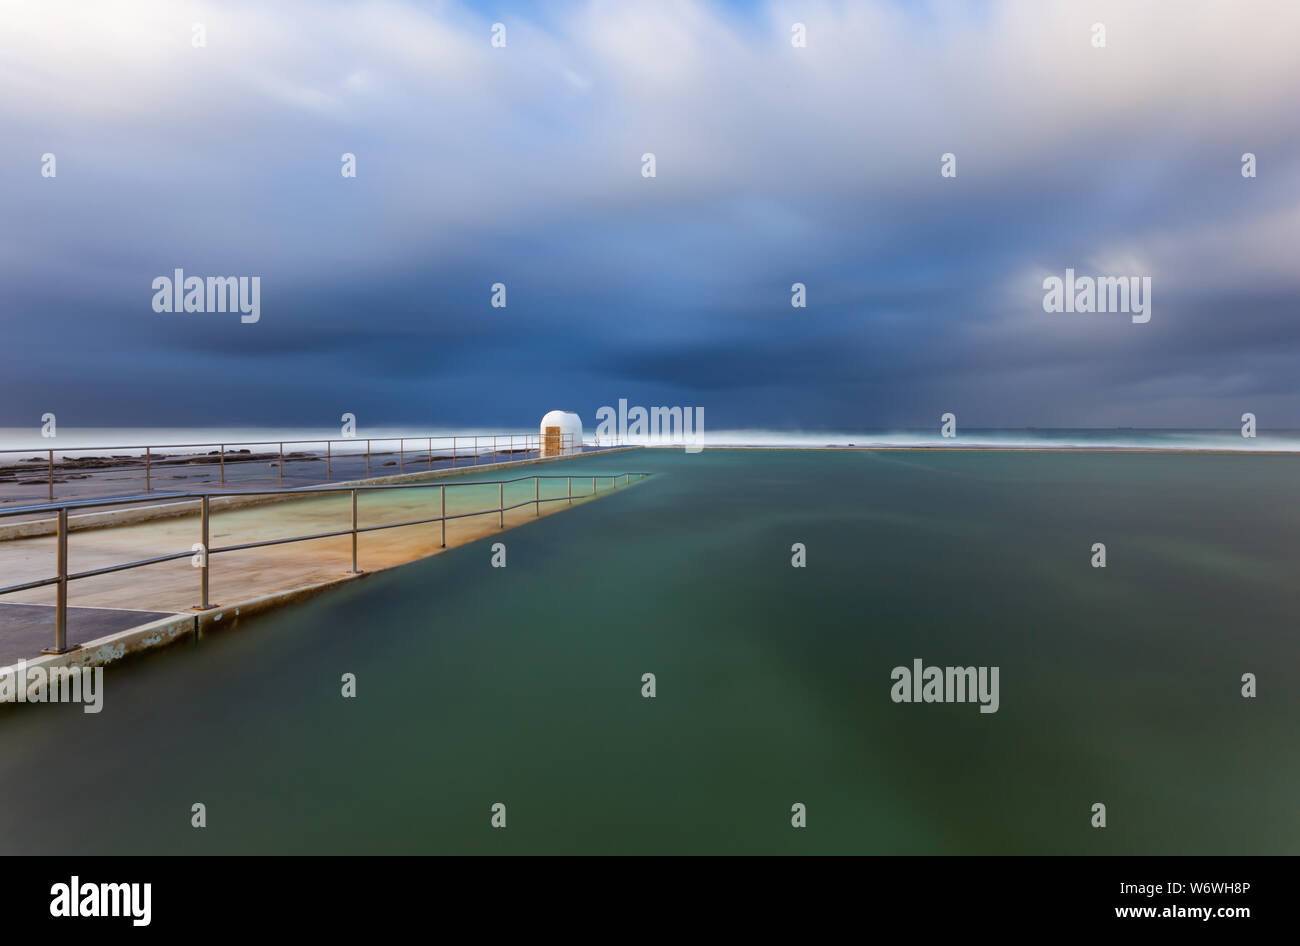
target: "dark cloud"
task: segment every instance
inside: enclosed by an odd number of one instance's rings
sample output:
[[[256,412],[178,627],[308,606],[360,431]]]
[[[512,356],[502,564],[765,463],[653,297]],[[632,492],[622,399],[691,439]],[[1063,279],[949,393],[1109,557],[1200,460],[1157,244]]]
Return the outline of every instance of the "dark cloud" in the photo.
[[[1190,31],[1182,4],[1101,5],[1115,48],[1087,49],[1085,19],[1032,3],[991,4],[962,25],[895,6],[876,16],[848,3],[812,25],[817,42],[791,59],[783,7],[741,9],[685,3],[652,10],[519,12],[518,41],[494,61],[482,47],[480,16],[454,7],[440,21],[422,5],[392,5],[362,22],[339,8],[194,5],[213,19],[209,49],[188,48],[188,26],[158,3],[88,5],[85,24],[61,27],[33,5],[1,51],[15,80],[0,96],[0,197],[10,227],[0,239],[4,344],[0,424],[26,425],[48,409],[69,425],[329,424],[344,409],[384,423],[530,425],[542,406],[594,411],[613,402],[703,404],[712,427],[928,427],[946,409],[977,425],[1229,426],[1246,409],[1279,426],[1300,426],[1294,391],[1300,336],[1294,245],[1300,237],[1300,137],[1293,118],[1300,67],[1277,38],[1300,14],[1263,3],[1256,18],[1206,7],[1222,30]],[[1041,278],[1076,271],[1154,277],[1153,321],[1135,326],[1124,316],[1043,313]],[[236,315],[152,313],[150,280],[179,266],[191,275],[261,275],[262,321],[242,326]],[[120,49],[90,42],[73,58],[55,40],[110,22],[125,37]],[[337,175],[342,151],[358,154],[357,180]],[[1258,153],[1260,177],[1240,177],[1241,152]],[[58,154],[58,179],[38,176],[40,154]],[[958,154],[958,178],[938,177],[942,152]],[[489,307],[489,286],[507,283],[509,308]],[[644,150],[657,152],[659,178],[638,174]],[[808,309],[788,305],[794,281],[808,285]]]

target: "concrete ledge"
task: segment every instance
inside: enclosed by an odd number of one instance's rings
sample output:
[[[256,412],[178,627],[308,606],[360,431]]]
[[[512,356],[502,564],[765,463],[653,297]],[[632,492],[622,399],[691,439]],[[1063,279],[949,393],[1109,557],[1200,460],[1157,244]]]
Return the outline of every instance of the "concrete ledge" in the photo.
[[[226,607],[221,607],[198,613],[174,615],[88,642],[76,650],[57,655],[41,655],[23,660],[24,668],[86,668],[107,666],[131,656],[187,641],[192,642],[201,640],[215,632],[236,627],[244,620],[289,604],[308,599],[337,586],[366,575],[342,574],[338,579],[275,593]],[[11,668],[0,668],[1,675]]]
[[[26,669],[41,667],[48,671],[54,668],[86,668],[107,666],[129,657],[183,642],[195,642],[219,631],[234,628],[244,620],[289,604],[304,600],[365,575],[343,574],[338,579],[275,593],[226,607],[221,607],[194,614],[177,614],[88,642],[76,650],[57,655],[39,655],[22,661]],[[0,668],[1,675],[11,668]]]
[[[75,650],[60,655],[40,655],[23,661],[27,669],[39,667],[48,671],[55,668],[85,668],[106,666],[130,656],[183,642],[197,640],[198,621],[194,615],[173,615],[133,628],[115,633],[89,642]],[[1,674],[10,668],[0,668]],[[20,682],[26,687],[26,679]]]
[[[428,555],[407,562],[360,574],[343,573],[332,579],[190,614],[177,614],[90,641],[76,650],[60,655],[43,655],[24,660],[25,668],[43,667],[47,672],[54,668],[88,668],[112,664],[125,658],[186,641],[197,642],[215,633],[233,629],[249,619],[284,606],[306,600],[368,575],[405,567],[432,557]],[[511,528],[521,528],[536,520],[528,520]],[[466,548],[480,539],[453,548]],[[1,674],[11,668],[0,668]]]
[[[406,474],[397,474],[364,479],[318,484],[322,486],[341,487],[418,483],[471,473],[514,469],[523,466],[594,457],[641,448],[637,446],[607,448],[590,453],[506,461]],[[90,513],[69,516],[68,532],[120,526],[162,519],[198,516],[200,502],[195,499],[148,505],[136,505]],[[316,498],[324,494],[298,492],[292,489],[242,497],[215,497],[210,504],[211,512]],[[15,522],[0,522],[0,541],[54,535],[56,530],[56,518]]]
[[[367,576],[369,571],[356,574],[345,573],[334,579],[283,591],[276,592],[229,606],[213,608],[195,615],[197,640],[201,640],[214,633],[234,628],[247,619],[286,605],[309,599],[336,587]]]

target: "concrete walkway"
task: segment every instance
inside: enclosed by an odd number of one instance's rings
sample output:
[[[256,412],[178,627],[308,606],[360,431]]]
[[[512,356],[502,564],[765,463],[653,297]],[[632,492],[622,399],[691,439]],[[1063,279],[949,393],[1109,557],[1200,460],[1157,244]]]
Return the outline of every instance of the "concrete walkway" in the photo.
[[[210,606],[228,606],[288,590],[337,581],[351,569],[351,535],[210,554]],[[69,609],[85,609],[74,625],[70,610],[69,643],[78,643],[109,619],[91,609],[119,609],[117,615],[134,612],[189,613],[200,603],[200,570],[186,558],[68,582]],[[351,528],[350,494],[314,495],[274,505],[213,512],[210,523],[210,548]],[[69,534],[68,567],[72,573],[188,550],[200,539],[198,517],[153,521]],[[358,566],[361,571],[376,571],[442,552],[440,522],[359,534]],[[497,485],[465,485],[447,488],[447,514],[493,509],[491,513],[446,522],[446,542],[449,549],[499,532]],[[439,488],[415,488],[359,494],[359,528],[440,515]],[[0,608],[0,666],[20,657],[33,657],[53,643],[52,609]],[[52,577],[56,569],[56,540],[51,535],[0,542],[0,586]],[[532,480],[504,486],[504,505],[528,501],[528,505],[505,513],[506,530],[570,508],[564,479],[541,481],[541,497],[558,499],[534,509]],[[53,586],[5,595],[3,604],[54,605]],[[591,478],[573,477],[573,505],[593,499]],[[120,617],[111,630],[120,630],[123,619],[140,625],[158,615],[145,613],[139,621]],[[612,492],[608,477],[594,495]],[[36,640],[36,628],[48,630],[48,639]]]
[[[0,603],[0,666],[13,665],[17,660],[36,657],[42,649],[53,645],[55,624],[55,607],[45,605]],[[160,612],[72,607],[68,610],[68,640],[70,644],[81,644],[169,616]]]

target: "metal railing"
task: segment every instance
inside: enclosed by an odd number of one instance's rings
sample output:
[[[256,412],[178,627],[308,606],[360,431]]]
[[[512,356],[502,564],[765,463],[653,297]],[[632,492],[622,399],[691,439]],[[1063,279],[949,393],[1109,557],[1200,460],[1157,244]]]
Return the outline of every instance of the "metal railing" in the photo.
[[[589,475],[557,474],[535,474],[503,480],[427,483],[308,487],[280,490],[211,491],[164,495],[170,499],[199,501],[201,551],[189,550],[73,573],[68,572],[68,513],[70,509],[128,505],[156,501],[156,496],[84,500],[0,510],[0,518],[36,512],[55,512],[57,517],[56,576],[0,588],[0,595],[56,585],[55,647],[41,651],[47,654],[63,654],[81,646],[67,646],[68,586],[69,582],[186,558],[199,557],[200,602],[192,610],[203,611],[216,607],[209,598],[211,555],[351,535],[351,574],[358,574],[358,535],[365,533],[432,523],[441,523],[441,547],[446,548],[446,523],[451,520],[497,513],[500,528],[504,529],[504,513],[531,504],[539,517],[541,504],[551,502],[574,502],[573,479],[591,480],[593,497],[597,494],[598,482],[608,478],[612,490],[620,477],[627,486],[634,475],[640,480],[651,474],[644,471]],[[277,495],[309,495],[320,493],[351,493],[351,528],[320,533],[263,540],[213,548],[209,547],[211,498]],[[416,489],[439,489],[440,515],[401,522],[367,526],[358,525],[358,493]],[[498,485],[498,507],[451,514],[446,513],[446,493],[449,488]],[[507,506],[504,502],[505,485],[533,480],[533,498]],[[541,497],[540,482],[544,480],[567,480],[566,496]]]
[[[241,441],[91,446],[56,449],[67,460],[70,454],[96,454],[108,451],[132,451],[134,456],[108,458],[135,461],[129,464],[88,468],[90,472],[117,472],[140,469],[142,458],[146,492],[152,492],[153,471],[159,467],[192,466],[197,460],[217,463],[219,483],[225,486],[226,464],[265,459],[267,455],[232,452],[228,448],[277,447],[277,477],[282,483],[286,462],[318,462],[323,459],[326,464],[326,482],[330,481],[336,458],[365,456],[365,476],[370,477],[372,457],[396,456],[400,474],[408,463],[425,463],[430,470],[435,460],[450,461],[450,468],[480,465],[481,458],[490,455],[494,464],[502,454],[511,458],[517,453],[537,453],[539,457],[580,454],[586,445],[576,441],[572,434],[560,434],[560,447],[556,450],[555,435],[529,434],[483,434],[465,435],[379,438],[338,438],[319,440]],[[24,449],[0,449],[0,455],[25,455],[34,459],[44,455],[48,501],[54,501],[56,448]],[[285,446],[325,445],[325,454],[285,457]],[[218,448],[207,453],[184,454],[180,457],[155,457],[153,452],[164,450],[195,450],[204,448]],[[0,469],[26,470],[31,468],[11,464]],[[345,444],[354,449],[335,451],[335,444]],[[608,449],[618,444],[610,443],[596,449]],[[388,449],[376,452],[376,445]]]

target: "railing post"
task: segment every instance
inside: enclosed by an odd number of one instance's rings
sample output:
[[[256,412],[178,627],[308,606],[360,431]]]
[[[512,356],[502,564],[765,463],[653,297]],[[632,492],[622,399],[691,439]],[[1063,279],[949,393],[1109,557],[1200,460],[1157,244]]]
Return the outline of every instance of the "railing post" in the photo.
[[[54,451],[51,449],[48,454],[48,500],[52,502],[54,498]]]
[[[209,548],[210,536],[210,499],[206,495],[201,498],[201,543],[202,547],[201,586],[201,595],[200,608],[205,611],[211,607],[209,600],[210,576],[210,552]]]
[[[357,531],[358,523],[357,491],[354,487],[351,491],[351,540],[352,562],[352,574],[359,574],[357,564],[357,555],[358,535]]]
[[[457,464],[457,447],[456,443],[457,439],[456,436],[453,436],[452,455],[452,468],[455,468]]]
[[[593,498],[596,494],[597,486],[596,476],[592,476]]]
[[[57,589],[56,634],[56,650],[61,653],[69,649],[67,645],[68,530],[68,511],[66,507],[60,509],[58,515],[58,544],[57,551],[59,583]]]
[[[327,483],[332,477],[332,441],[326,440],[327,448]]]
[[[446,505],[445,501],[446,493],[446,487],[443,483],[440,487],[441,513],[441,533],[442,531],[441,543],[442,547],[446,548]]]
[[[499,492],[499,524],[500,528],[504,529],[504,513],[503,490],[503,483],[499,482],[498,484]]]
[[[226,486],[226,446],[223,442],[221,446],[221,485]]]
[[[540,516],[540,476],[534,476],[535,488],[535,516]]]
[[[497,441],[497,436],[493,434],[493,461],[495,464],[498,460]]]
[[[478,438],[475,434],[474,441],[474,465],[477,466],[478,464]]]
[[[431,469],[432,459],[432,451],[431,447],[432,443],[432,437],[428,438],[427,455],[427,459],[428,469]]]
[[[399,438],[399,474],[404,473],[404,438]]]
[[[68,569],[67,565],[68,523],[66,507],[58,510],[57,517],[57,568],[58,576],[54,649],[44,650],[41,653],[54,654],[61,654],[73,649],[67,646],[67,599]],[[18,685],[26,687],[27,680],[21,680]]]
[[[282,486],[284,461],[283,442],[279,443],[279,453],[278,474],[279,480]]]
[[[146,447],[146,492],[149,492],[151,488],[151,447]]]
[[[568,503],[571,504],[572,502],[572,477],[571,475],[567,477],[567,491]]]

